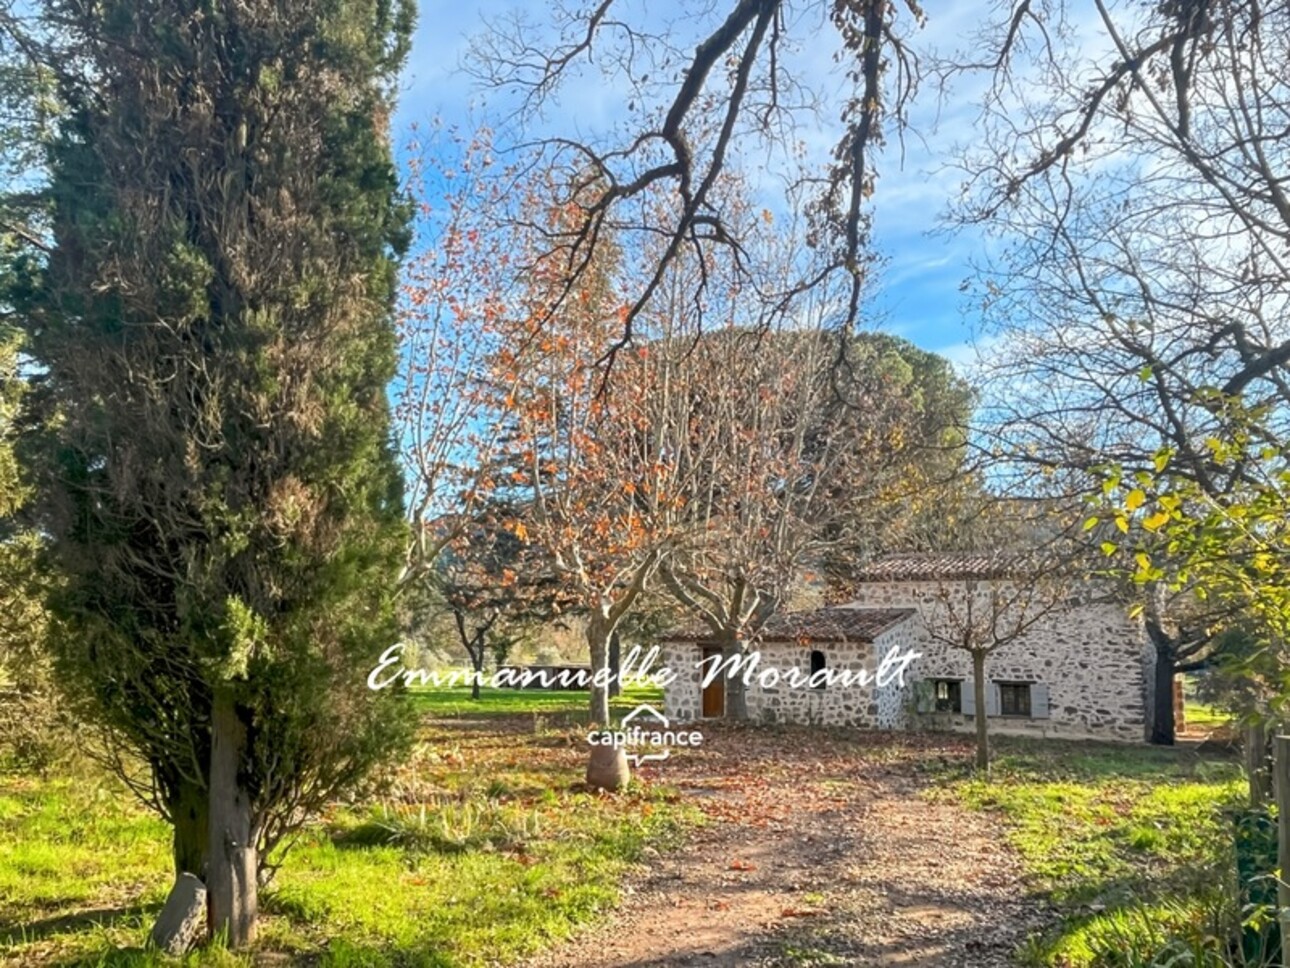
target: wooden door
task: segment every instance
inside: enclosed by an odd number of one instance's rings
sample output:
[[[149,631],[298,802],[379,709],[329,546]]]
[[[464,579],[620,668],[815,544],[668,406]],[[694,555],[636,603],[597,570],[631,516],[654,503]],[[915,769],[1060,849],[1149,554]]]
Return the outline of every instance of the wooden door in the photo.
[[[703,689],[702,698],[702,714],[704,718],[721,718],[724,714],[724,678],[718,677]],[[704,647],[703,652],[703,658],[707,659],[713,656],[720,656],[721,652],[720,647]]]

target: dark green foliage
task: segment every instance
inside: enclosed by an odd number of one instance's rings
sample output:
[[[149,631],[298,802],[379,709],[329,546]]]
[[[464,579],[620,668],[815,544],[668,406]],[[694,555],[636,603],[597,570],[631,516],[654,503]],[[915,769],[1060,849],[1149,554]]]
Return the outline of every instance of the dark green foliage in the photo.
[[[0,324],[0,766],[11,760],[20,767],[44,769],[53,763],[68,738],[51,688],[48,659],[40,647],[46,619],[40,602],[46,577],[38,567],[39,543],[36,534],[23,526],[22,515],[30,494],[15,459],[14,444],[19,435],[19,413],[25,382],[22,375],[19,335]]]
[[[1275,820],[1263,809],[1249,809],[1233,812],[1237,882],[1241,910],[1245,915],[1245,922],[1242,926],[1241,946],[1245,965],[1280,964],[1280,929],[1275,915],[1277,891],[1276,873],[1277,865],[1277,832]],[[1251,918],[1256,913],[1261,917]]]
[[[384,132],[391,82],[406,51],[413,8],[383,0],[225,3],[218,0],[51,0],[45,14],[60,22],[76,64],[62,79],[67,118],[48,147],[53,245],[38,283],[17,305],[42,374],[33,397],[46,431],[26,456],[41,484],[38,509],[63,586],[50,604],[56,620],[51,643],[67,688],[124,748],[150,764],[159,808],[173,819],[199,818],[206,780],[212,691],[230,686],[250,738],[242,767],[263,846],[270,847],[320,801],[357,782],[406,738],[408,718],[399,696],[366,691],[365,670],[398,635],[391,601],[404,547],[401,479],[391,444],[385,388],[395,368],[395,338],[390,315],[407,220]]]
[[[897,336],[867,331],[849,339],[845,359],[832,378],[845,387],[852,404],[878,425],[878,414],[885,416],[887,431],[881,446],[866,444],[865,475],[851,482],[857,496],[842,539],[829,548],[824,560],[824,568],[843,593],[849,587],[854,568],[886,550],[944,550],[952,532],[963,531],[963,523],[954,518],[967,499],[980,493],[980,487],[968,468],[967,430],[976,402],[974,391],[943,356],[922,349]],[[863,479],[868,490],[859,489]]]

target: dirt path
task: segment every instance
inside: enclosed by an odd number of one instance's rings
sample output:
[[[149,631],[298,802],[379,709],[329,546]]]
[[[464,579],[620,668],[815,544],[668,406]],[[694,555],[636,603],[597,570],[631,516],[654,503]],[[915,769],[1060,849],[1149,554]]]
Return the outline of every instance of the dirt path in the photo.
[[[609,923],[529,964],[529,968],[643,968],[647,966],[896,966],[986,968],[1011,965],[1015,948],[1045,918],[1020,881],[1019,866],[992,817],[923,796],[917,764],[948,753],[954,740],[865,736],[810,745],[810,733],[761,734],[721,729],[705,732],[705,749],[647,769],[649,776],[679,787],[711,819],[680,851],[662,856],[653,853],[628,886],[628,897]]]

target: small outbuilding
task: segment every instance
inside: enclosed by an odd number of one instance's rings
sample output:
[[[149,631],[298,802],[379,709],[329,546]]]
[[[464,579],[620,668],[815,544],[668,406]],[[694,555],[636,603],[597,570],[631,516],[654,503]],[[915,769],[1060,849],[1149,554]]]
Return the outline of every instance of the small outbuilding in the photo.
[[[860,609],[839,607],[784,614],[770,620],[750,648],[749,661],[738,673],[747,683],[746,700],[750,718],[757,721],[865,726],[892,729],[900,725],[903,697],[899,682],[877,683],[877,664],[890,652],[911,646],[913,608]],[[661,650],[664,665],[679,675],[665,690],[665,714],[674,722],[723,717],[726,705],[726,674],[711,675],[712,668],[721,661],[721,648],[700,630],[679,630],[668,635]]]

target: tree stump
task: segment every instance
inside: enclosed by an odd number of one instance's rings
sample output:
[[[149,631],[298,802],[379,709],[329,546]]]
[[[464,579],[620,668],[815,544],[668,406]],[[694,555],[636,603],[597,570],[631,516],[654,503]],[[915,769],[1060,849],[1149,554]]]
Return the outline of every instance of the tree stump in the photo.
[[[587,785],[593,789],[616,791],[626,786],[630,778],[630,771],[625,751],[611,746],[593,746],[591,752],[586,775]]]
[[[177,957],[187,953],[204,934],[206,925],[206,901],[207,893],[204,883],[191,873],[184,873],[179,875],[151,932],[151,942],[158,949],[168,955]]]

